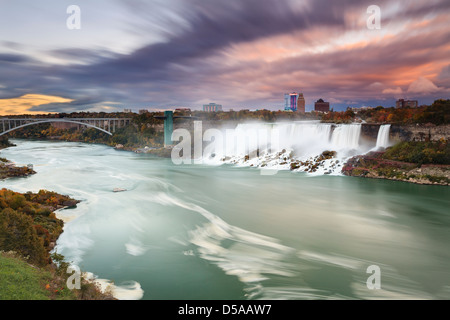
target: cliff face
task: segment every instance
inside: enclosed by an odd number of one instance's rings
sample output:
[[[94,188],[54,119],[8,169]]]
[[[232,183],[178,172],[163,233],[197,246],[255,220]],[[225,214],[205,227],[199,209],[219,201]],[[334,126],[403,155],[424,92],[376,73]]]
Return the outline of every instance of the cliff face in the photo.
[[[395,142],[406,141],[424,141],[428,140],[433,141],[437,141],[441,139],[450,140],[450,125],[440,125],[438,126],[430,124],[420,125],[398,125],[392,124],[390,128],[390,139]],[[361,131],[361,135],[365,138],[371,140],[376,140],[379,130],[380,124],[362,124]]]
[[[366,139],[376,141],[378,133],[380,126],[380,124],[367,124],[365,123],[361,125],[361,136]]]
[[[441,139],[450,140],[450,125],[440,125],[438,126],[430,124],[423,125],[391,125],[390,134],[391,139],[395,141],[437,141]]]

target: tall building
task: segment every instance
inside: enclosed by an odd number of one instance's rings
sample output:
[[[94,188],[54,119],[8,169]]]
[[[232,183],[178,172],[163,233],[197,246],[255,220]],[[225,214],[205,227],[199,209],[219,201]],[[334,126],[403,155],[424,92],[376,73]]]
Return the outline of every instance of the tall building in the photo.
[[[305,100],[302,92],[298,94],[297,105],[297,111],[302,112],[300,113],[305,113]]]
[[[284,96],[285,103],[285,107],[284,110],[286,111],[290,111],[290,97],[288,93],[285,93]]]
[[[305,100],[303,96],[303,93],[298,93],[295,92],[291,93],[285,93],[284,96],[284,102],[285,100],[284,106],[284,110],[287,111],[294,111],[305,112]]]
[[[293,111],[297,111],[297,104],[298,94],[294,92],[289,95],[290,97],[290,109]]]
[[[416,100],[408,100],[400,99],[396,101],[396,108],[406,108],[404,107],[417,108],[418,106],[418,101]]]
[[[315,102],[314,110],[316,111],[323,112],[329,112],[330,110],[329,102],[326,102],[322,99],[320,99]]]
[[[222,105],[217,104],[213,103],[210,103],[206,105],[203,105],[203,111],[210,112],[215,112],[222,111]]]

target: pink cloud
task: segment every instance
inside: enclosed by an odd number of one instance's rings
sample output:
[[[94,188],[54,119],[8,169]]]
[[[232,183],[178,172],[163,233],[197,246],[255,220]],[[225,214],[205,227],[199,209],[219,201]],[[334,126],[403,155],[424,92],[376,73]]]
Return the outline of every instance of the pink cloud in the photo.
[[[425,94],[435,93],[436,92],[441,91],[444,89],[438,87],[430,80],[423,77],[419,77],[418,79],[411,83],[407,90],[408,93]]]

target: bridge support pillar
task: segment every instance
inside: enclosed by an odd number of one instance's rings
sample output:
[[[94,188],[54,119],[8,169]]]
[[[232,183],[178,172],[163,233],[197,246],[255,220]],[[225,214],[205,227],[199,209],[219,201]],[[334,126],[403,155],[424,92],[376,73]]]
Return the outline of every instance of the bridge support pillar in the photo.
[[[173,112],[171,111],[165,111],[164,114],[164,144],[165,146],[169,146],[173,144],[172,138],[173,128]]]

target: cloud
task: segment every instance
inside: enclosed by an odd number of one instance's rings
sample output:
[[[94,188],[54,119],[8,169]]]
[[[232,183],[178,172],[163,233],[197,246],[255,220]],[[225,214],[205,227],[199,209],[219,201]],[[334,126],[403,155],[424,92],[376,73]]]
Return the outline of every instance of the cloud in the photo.
[[[437,87],[433,82],[423,77],[419,77],[418,79],[411,83],[407,90],[408,93],[423,94],[428,94],[437,92],[442,90],[442,88]]]
[[[18,63],[27,62],[31,61],[31,59],[23,55],[15,54],[0,53],[0,62]]]
[[[394,96],[398,96],[402,94],[403,92],[401,88],[399,87],[395,87],[397,88],[388,88],[383,90],[382,93],[383,94]]]
[[[316,97],[327,96],[338,104],[350,100],[364,104],[371,100],[399,95],[405,93],[425,92],[436,98],[450,86],[448,71],[442,67],[450,65],[448,50],[450,35],[448,23],[449,2],[444,0],[426,4],[405,2],[394,5],[390,1],[382,0],[378,3],[382,9],[382,30],[366,30],[367,7],[372,1],[347,0],[332,2],[322,0],[299,1],[263,0],[231,1],[213,0],[117,1],[111,10],[124,9],[120,13],[121,20],[110,27],[122,35],[123,27],[135,39],[140,38],[139,46],[130,51],[128,45],[121,50],[113,50],[100,41],[98,46],[77,46],[76,33],[70,33],[66,36],[75,41],[43,48],[42,56],[52,59],[40,59],[26,44],[3,42],[5,48],[0,48],[0,83],[8,89],[0,91],[0,98],[12,98],[34,93],[71,98],[70,102],[55,101],[33,106],[30,110],[43,112],[97,110],[109,100],[127,106],[164,107],[174,105],[195,107],[204,102],[214,101],[233,108],[255,106],[282,108],[284,92],[302,90],[309,104]],[[426,74],[441,74],[440,79],[418,80]],[[83,12],[90,12],[97,4],[83,5]],[[83,31],[96,24],[83,23]],[[411,83],[411,79],[418,79],[416,83]]]
[[[446,65],[448,66],[444,66],[439,74],[438,79],[441,80],[450,79],[450,65]]]
[[[4,99],[0,99],[0,115],[5,115],[28,114],[38,114],[43,112],[36,112],[31,109],[34,107],[39,106],[44,104],[53,103],[67,103],[73,100],[69,99],[56,96],[52,96],[37,94],[27,94],[22,96],[14,98]]]

